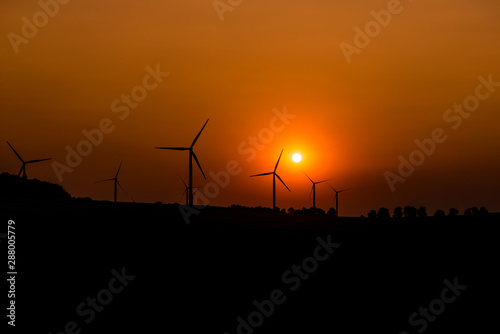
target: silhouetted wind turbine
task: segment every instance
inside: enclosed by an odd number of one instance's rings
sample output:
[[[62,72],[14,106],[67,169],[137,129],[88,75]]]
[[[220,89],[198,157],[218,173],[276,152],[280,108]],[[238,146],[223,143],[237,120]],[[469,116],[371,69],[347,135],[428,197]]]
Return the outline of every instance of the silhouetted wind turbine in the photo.
[[[34,163],[44,161],[51,160],[51,158],[41,159],[36,160],[24,161],[21,157],[11,145],[7,140],[7,143],[12,150],[13,150],[16,155],[20,160],[22,162],[22,166],[18,174],[18,176],[20,176],[22,172],[23,175],[22,176],[23,178],[27,178],[26,169],[26,164]]]
[[[192,163],[193,157],[198,166],[204,178],[206,179],[205,175],[202,169],[197,157],[193,150],[195,144],[205,127],[209,120],[208,118],[204,125],[198,134],[193,141],[190,147],[154,147],[157,149],[173,150],[184,151],[189,151],[189,175],[188,198],[188,205],[193,205],[193,195],[192,176],[193,172]]]
[[[338,191],[335,188],[329,184],[329,186],[333,189],[335,193],[335,197],[336,215],[338,218],[338,194],[342,192],[348,191],[349,190],[353,188],[351,188]]]
[[[283,150],[282,150],[276,164],[273,172],[264,173],[260,174],[252,175],[250,177],[264,176],[267,175],[273,175],[273,209],[276,208],[276,203],[275,205],[276,199],[276,177],[280,180],[283,185],[291,192],[291,191],[286,185],[284,182],[276,172],[279,162],[283,152]]]
[[[329,180],[329,179],[317,182],[314,182],[308,175],[303,172],[306,177],[311,181],[313,185],[311,190],[313,194],[313,207],[316,208],[315,202],[316,196],[315,192],[316,188],[316,184],[324,183],[325,182]]]
[[[136,203],[135,202],[131,196],[127,193],[121,185],[118,180],[118,175],[120,171],[123,161],[123,159],[120,164],[116,174],[114,178],[107,179],[95,182],[97,183],[109,181],[114,181],[114,201],[116,204],[117,200],[117,186],[118,186],[122,189],[125,194],[131,198],[134,203]]]
[[[188,195],[187,195],[189,187],[188,186],[180,176],[179,177],[184,185],[185,187],[185,189],[181,196],[181,200],[183,196],[184,197],[185,194],[186,196],[186,205],[189,205],[188,199]],[[199,189],[201,187],[195,187],[193,188],[197,190],[193,193],[193,197]]]

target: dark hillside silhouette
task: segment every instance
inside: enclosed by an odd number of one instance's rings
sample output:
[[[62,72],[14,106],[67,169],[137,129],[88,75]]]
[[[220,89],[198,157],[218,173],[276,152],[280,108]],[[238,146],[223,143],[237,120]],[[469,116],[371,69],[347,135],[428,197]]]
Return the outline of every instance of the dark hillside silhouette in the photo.
[[[71,199],[71,195],[64,190],[62,186],[36,179],[29,179],[7,173],[2,173],[0,176],[0,198],[5,199],[36,199],[50,201],[58,201]]]

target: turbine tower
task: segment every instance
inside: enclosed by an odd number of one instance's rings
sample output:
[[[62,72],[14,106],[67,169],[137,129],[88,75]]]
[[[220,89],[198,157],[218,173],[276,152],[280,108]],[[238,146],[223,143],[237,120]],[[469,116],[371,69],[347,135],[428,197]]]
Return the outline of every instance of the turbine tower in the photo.
[[[264,173],[260,174],[252,175],[249,177],[255,177],[269,175],[273,175],[273,209],[276,208],[276,176],[284,186],[291,192],[291,191],[286,185],[284,182],[276,172],[279,162],[283,152],[283,150],[282,150],[276,164],[273,172]]]
[[[26,165],[29,164],[44,161],[51,160],[51,158],[41,159],[36,160],[24,161],[21,157],[11,145],[7,140],[7,143],[22,163],[22,166],[18,174],[19,177],[22,173],[22,178],[27,178],[26,169]]]
[[[193,187],[192,183],[193,175],[193,165],[192,161],[193,157],[200,170],[204,178],[206,179],[205,175],[203,171],[196,155],[194,152],[193,148],[209,120],[208,118],[204,125],[195,138],[192,143],[190,147],[154,147],[157,149],[173,150],[182,151],[189,151],[189,172],[188,201],[188,205],[193,205]]]
[[[117,186],[119,186],[127,196],[131,197],[132,200],[135,204],[135,202],[131,196],[129,195],[128,194],[121,185],[118,180],[118,175],[120,171],[122,165],[123,159],[120,164],[116,174],[114,178],[107,179],[95,182],[97,183],[109,181],[114,181],[114,201],[116,204],[117,200]]]
[[[333,190],[335,193],[335,201],[334,199],[336,208],[335,211],[336,209],[336,217],[338,217],[338,194],[342,192],[348,191],[349,190],[353,188],[351,188],[338,191],[332,186],[329,183],[329,185]]]
[[[317,182],[314,182],[308,175],[304,173],[304,174],[312,183],[312,187],[311,191],[313,195],[313,207],[316,208],[316,196],[315,192],[316,188],[316,184],[324,183],[325,182],[329,180],[329,179]]]

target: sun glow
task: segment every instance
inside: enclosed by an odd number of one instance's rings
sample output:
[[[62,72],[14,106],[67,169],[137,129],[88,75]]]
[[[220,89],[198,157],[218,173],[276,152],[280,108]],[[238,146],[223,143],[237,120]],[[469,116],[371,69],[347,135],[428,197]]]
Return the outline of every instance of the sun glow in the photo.
[[[301,161],[302,159],[302,158],[301,154],[297,153],[295,153],[294,155],[293,153],[292,160],[297,163]]]

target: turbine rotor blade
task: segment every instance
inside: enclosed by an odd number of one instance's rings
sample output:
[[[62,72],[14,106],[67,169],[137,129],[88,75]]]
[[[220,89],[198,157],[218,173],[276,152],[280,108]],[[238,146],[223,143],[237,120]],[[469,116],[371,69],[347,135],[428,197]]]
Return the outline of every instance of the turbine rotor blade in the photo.
[[[194,146],[202,132],[207,124],[209,120],[208,118],[207,120],[202,128],[193,141],[191,145],[191,149]]]
[[[155,149],[173,150],[184,151],[188,150],[191,148],[177,147],[155,147]]]
[[[115,180],[116,184],[126,193],[122,186],[121,185],[117,180]]]
[[[187,189],[188,186],[187,185],[182,178],[182,176],[181,178],[179,174],[179,177],[182,182]]]
[[[311,187],[311,190],[309,194],[308,201],[309,201],[312,195],[313,191],[313,189],[315,188]]]
[[[326,179],[328,180],[325,180],[317,182],[315,183],[318,184],[323,183],[328,181],[331,179]]]
[[[109,179],[101,180],[94,183],[99,183],[108,181],[112,181],[116,179],[115,178],[111,178]]]
[[[53,158],[48,158],[44,159],[32,160],[25,162],[26,164],[39,162],[44,161],[50,160]]]
[[[129,195],[117,180],[116,181],[116,182],[118,185],[127,196],[131,198],[134,203],[135,203],[134,198],[133,200],[132,196]]]
[[[349,188],[347,189],[343,189],[345,190],[338,191],[338,193],[347,191],[352,189],[353,188]]]
[[[274,172],[277,170],[278,165],[280,161],[281,155],[282,157],[283,150],[283,148],[281,152],[278,160],[275,167]]]
[[[197,157],[195,153],[194,152],[193,150],[192,153],[193,158],[194,156],[195,161],[199,168],[204,178],[206,179],[206,177],[199,162]]]
[[[116,174],[115,177],[116,178],[117,178],[121,168],[123,161],[123,159],[120,164]]]
[[[12,150],[13,150],[16,155],[21,161],[22,162],[24,163],[24,161],[14,148],[13,148],[9,142],[7,140],[7,143]]]
[[[275,174],[276,176],[288,190],[291,192],[291,191],[288,187],[280,177],[278,174]]]
[[[260,176],[271,175],[275,173],[273,172],[267,172],[269,173],[265,173],[253,175],[249,176],[251,177],[256,177]]]
[[[314,185],[314,181],[304,172],[303,173]]]
[[[328,185],[337,193],[336,189],[332,186],[329,184]]]

